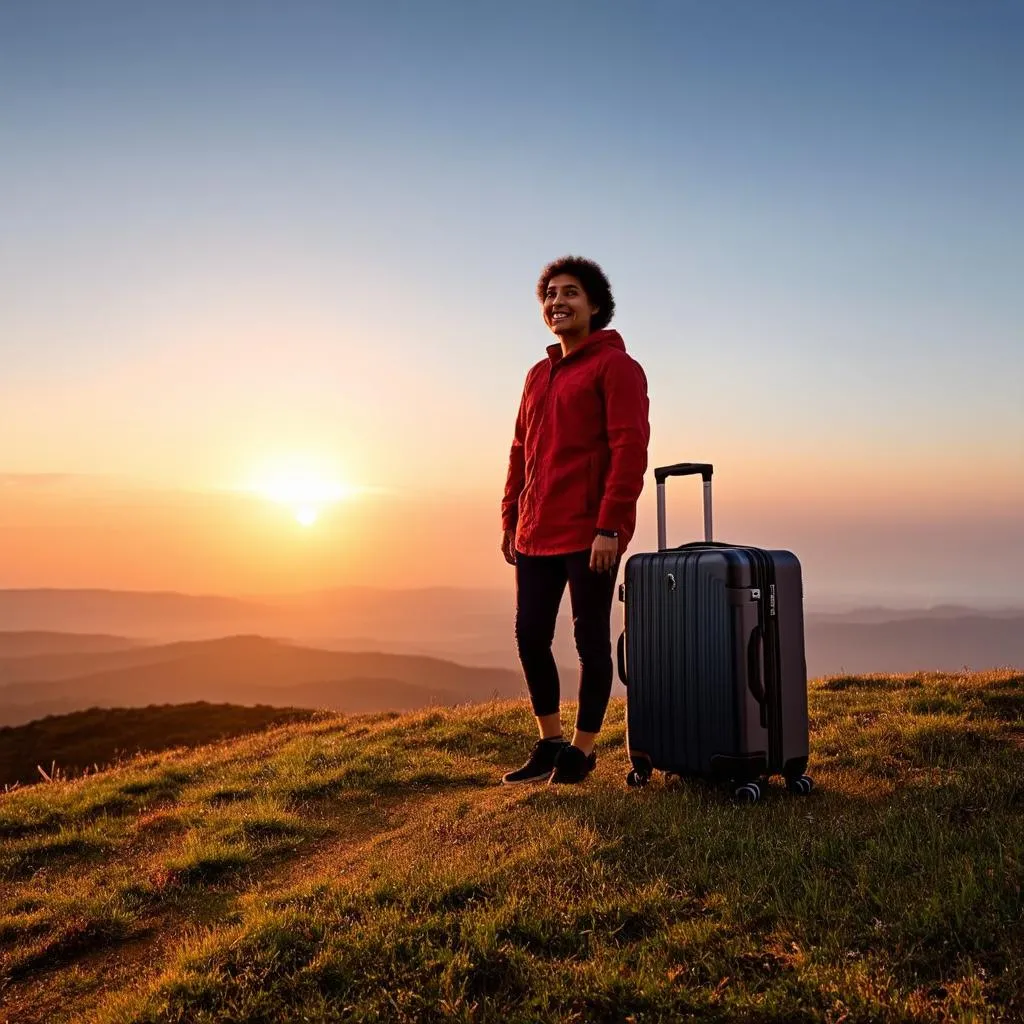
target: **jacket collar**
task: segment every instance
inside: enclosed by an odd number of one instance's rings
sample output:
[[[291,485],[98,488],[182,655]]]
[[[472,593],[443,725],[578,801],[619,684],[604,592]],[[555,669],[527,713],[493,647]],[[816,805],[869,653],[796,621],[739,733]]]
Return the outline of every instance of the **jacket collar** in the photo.
[[[625,345],[618,331],[611,329],[604,329],[589,334],[569,355],[563,356],[560,342],[547,345],[546,350],[550,364],[556,365],[566,359],[576,358],[583,354],[604,346],[616,347],[625,352]]]

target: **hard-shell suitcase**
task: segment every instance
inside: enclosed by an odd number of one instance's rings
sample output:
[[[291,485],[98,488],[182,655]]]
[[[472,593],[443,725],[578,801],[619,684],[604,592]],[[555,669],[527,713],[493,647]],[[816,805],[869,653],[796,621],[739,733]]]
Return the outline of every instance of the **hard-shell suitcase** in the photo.
[[[809,747],[801,565],[794,553],[712,541],[711,464],[683,463],[657,468],[658,552],[635,553],[627,559],[618,598],[624,602],[624,629],[618,640],[618,671],[627,693],[627,747],[632,767],[626,782],[644,786],[656,768],[674,776],[705,778],[729,785],[739,801],[757,801],[769,776],[782,774],[791,792],[809,793],[812,782],[806,775]],[[668,548],[666,544],[665,481],[671,476],[699,475],[703,478],[705,541]]]

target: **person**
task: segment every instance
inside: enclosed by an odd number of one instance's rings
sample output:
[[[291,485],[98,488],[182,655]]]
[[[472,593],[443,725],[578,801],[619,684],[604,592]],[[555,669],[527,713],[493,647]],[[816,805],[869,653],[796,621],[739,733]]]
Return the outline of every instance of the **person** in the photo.
[[[547,264],[536,283],[543,321],[557,339],[527,373],[515,423],[502,504],[502,554],[516,570],[515,638],[539,734],[526,763],[502,777],[503,784],[534,782],[579,783],[596,767],[595,745],[607,709],[613,678],[611,610],[618,568],[635,530],[637,505],[647,468],[650,433],[647,379],[642,367],[627,351],[619,331],[607,328],[616,308],[609,281],[597,262],[570,255]],[[551,646],[566,585],[569,591],[575,644],[579,656],[578,707],[572,743],[563,737],[560,715],[560,682]]]

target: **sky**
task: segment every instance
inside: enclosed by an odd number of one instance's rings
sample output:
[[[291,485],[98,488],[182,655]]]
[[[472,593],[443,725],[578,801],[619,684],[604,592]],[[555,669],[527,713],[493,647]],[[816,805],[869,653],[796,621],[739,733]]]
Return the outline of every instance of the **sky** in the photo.
[[[498,549],[499,507],[512,425],[525,373],[550,341],[533,292],[541,266],[566,252],[596,258],[612,279],[618,329],[650,380],[653,465],[688,460],[714,462],[716,536],[796,551],[814,600],[1024,602],[1024,121],[1024,6],[1007,3],[885,2],[389,3],[62,2],[9,0],[0,18],[0,587],[93,586],[245,593],[355,584],[511,585]],[[699,489],[670,482],[673,543],[700,535]],[[345,492],[336,502],[271,483],[298,470]],[[647,477],[634,551],[655,546],[653,474]]]

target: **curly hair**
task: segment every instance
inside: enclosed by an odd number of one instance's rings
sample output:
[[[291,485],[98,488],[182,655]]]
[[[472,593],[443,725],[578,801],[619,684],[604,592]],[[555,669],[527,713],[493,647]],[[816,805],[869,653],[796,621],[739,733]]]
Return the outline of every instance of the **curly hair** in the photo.
[[[612,319],[615,311],[615,302],[608,279],[600,266],[594,261],[575,256],[565,256],[550,263],[543,269],[537,284],[537,296],[539,301],[543,302],[548,285],[552,278],[561,274],[568,274],[578,278],[590,302],[598,307],[598,311],[591,319],[591,331],[603,330]]]

